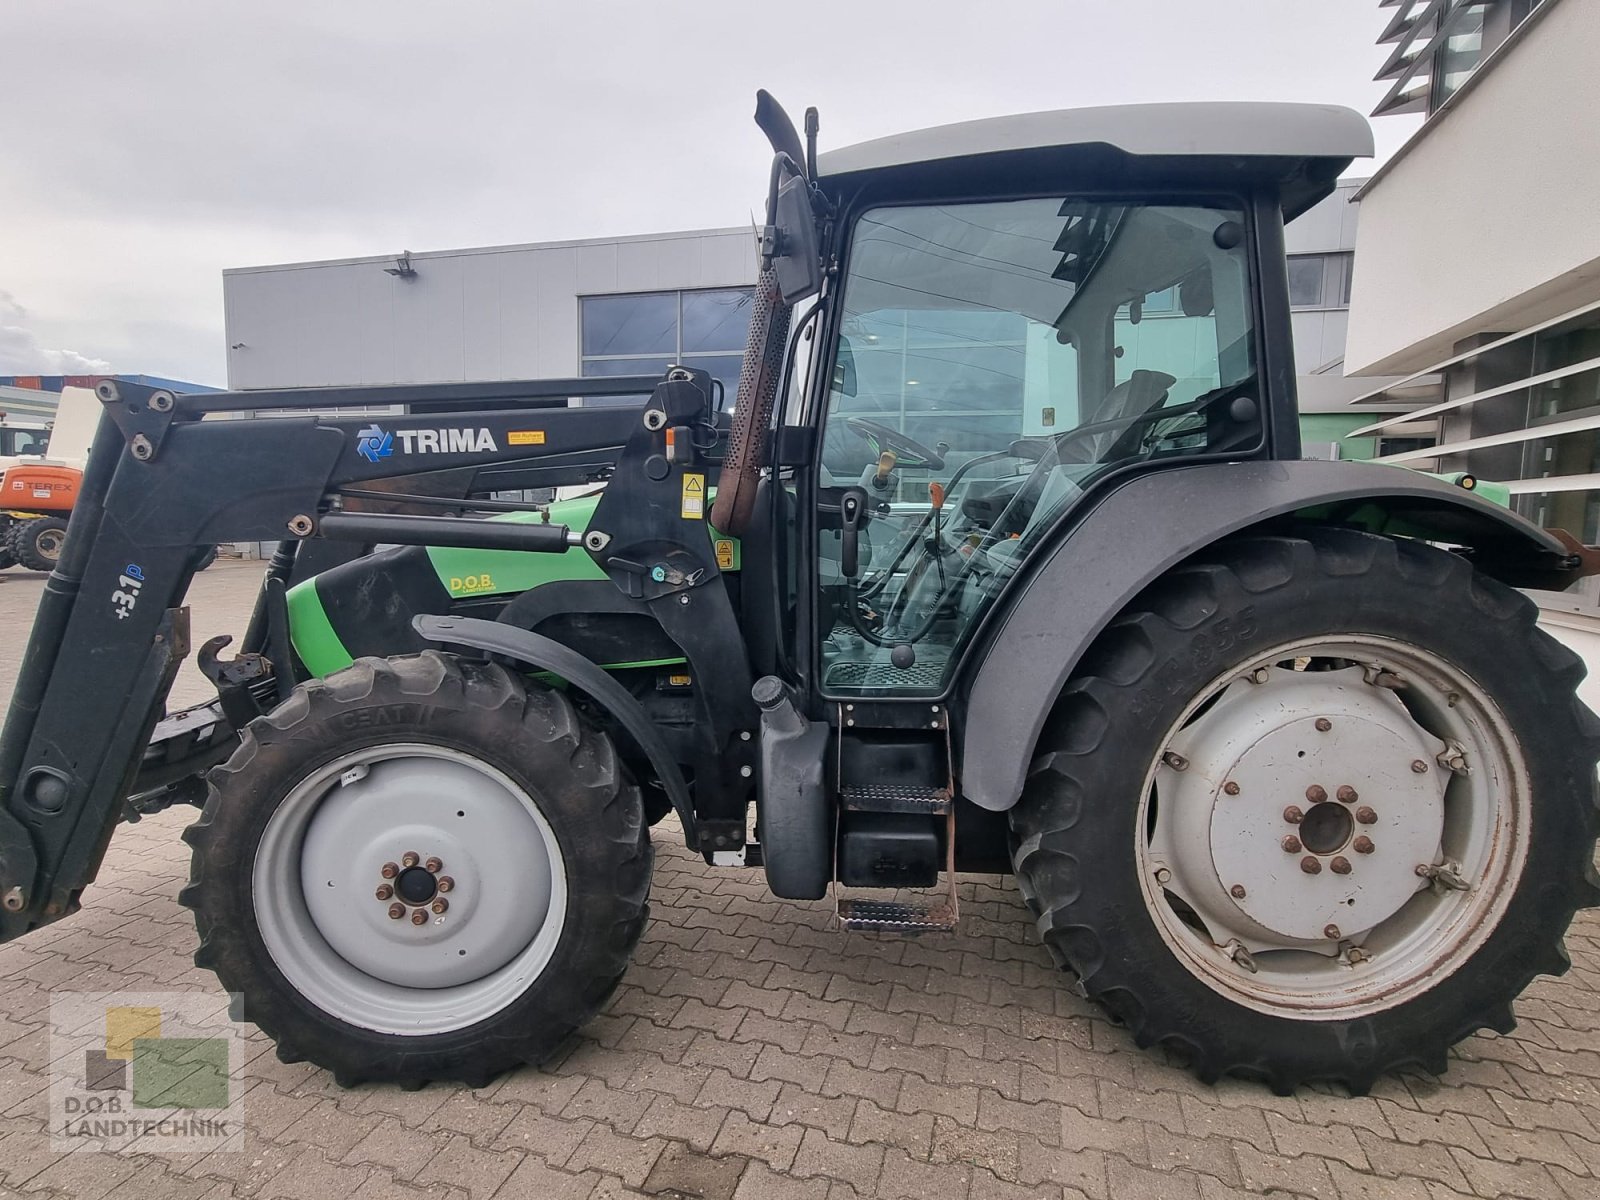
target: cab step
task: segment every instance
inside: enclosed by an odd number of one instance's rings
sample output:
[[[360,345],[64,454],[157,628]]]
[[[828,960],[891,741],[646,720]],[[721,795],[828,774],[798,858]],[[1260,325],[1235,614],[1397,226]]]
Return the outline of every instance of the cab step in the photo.
[[[846,785],[840,789],[840,797],[846,810],[867,812],[942,815],[951,810],[951,794],[949,789],[910,785],[884,784],[865,785]]]
[[[910,935],[953,932],[957,925],[957,911],[947,902],[923,905],[886,901],[854,899],[839,899],[837,905],[840,924],[844,930],[897,933]]]

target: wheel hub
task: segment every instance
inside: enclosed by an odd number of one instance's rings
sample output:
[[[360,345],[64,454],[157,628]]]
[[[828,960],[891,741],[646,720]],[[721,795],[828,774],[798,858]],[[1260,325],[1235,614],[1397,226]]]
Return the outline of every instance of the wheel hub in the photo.
[[[437,878],[432,872],[421,866],[413,866],[402,871],[395,879],[394,892],[402,902],[412,905],[425,905],[434,898],[438,891]]]
[[[1420,888],[1415,865],[1436,861],[1444,819],[1444,785],[1449,773],[1432,764],[1444,746],[1418,727],[1392,691],[1366,683],[1362,668],[1301,673],[1274,667],[1261,669],[1225,689],[1212,707],[1172,739],[1156,778],[1161,834],[1151,851],[1172,874],[1166,886],[1197,911],[1214,934],[1222,930],[1251,950],[1300,947],[1330,952],[1394,915]]]

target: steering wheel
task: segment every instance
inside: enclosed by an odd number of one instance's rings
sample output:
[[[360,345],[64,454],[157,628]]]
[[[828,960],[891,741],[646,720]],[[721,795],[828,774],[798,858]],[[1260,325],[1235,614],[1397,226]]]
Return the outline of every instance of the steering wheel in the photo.
[[[885,450],[891,450],[896,454],[897,465],[911,468],[939,470],[944,467],[944,454],[905,434],[886,425],[853,414],[845,419],[846,427],[867,442],[875,458]]]

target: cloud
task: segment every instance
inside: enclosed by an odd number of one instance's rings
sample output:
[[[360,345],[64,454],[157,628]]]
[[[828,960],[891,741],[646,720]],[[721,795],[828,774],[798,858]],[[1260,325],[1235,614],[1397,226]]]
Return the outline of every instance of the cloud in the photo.
[[[0,290],[0,375],[27,374],[53,375],[64,374],[102,374],[111,372],[111,364],[105,360],[85,355],[70,349],[55,349],[41,346],[38,338],[26,325],[28,311],[8,292]]]

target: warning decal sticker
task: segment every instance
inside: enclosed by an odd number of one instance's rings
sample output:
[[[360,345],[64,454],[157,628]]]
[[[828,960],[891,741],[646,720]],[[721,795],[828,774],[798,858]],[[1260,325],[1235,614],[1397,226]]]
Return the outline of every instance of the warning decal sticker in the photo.
[[[705,476],[700,473],[685,473],[682,478],[681,507],[681,519],[704,519]]]

